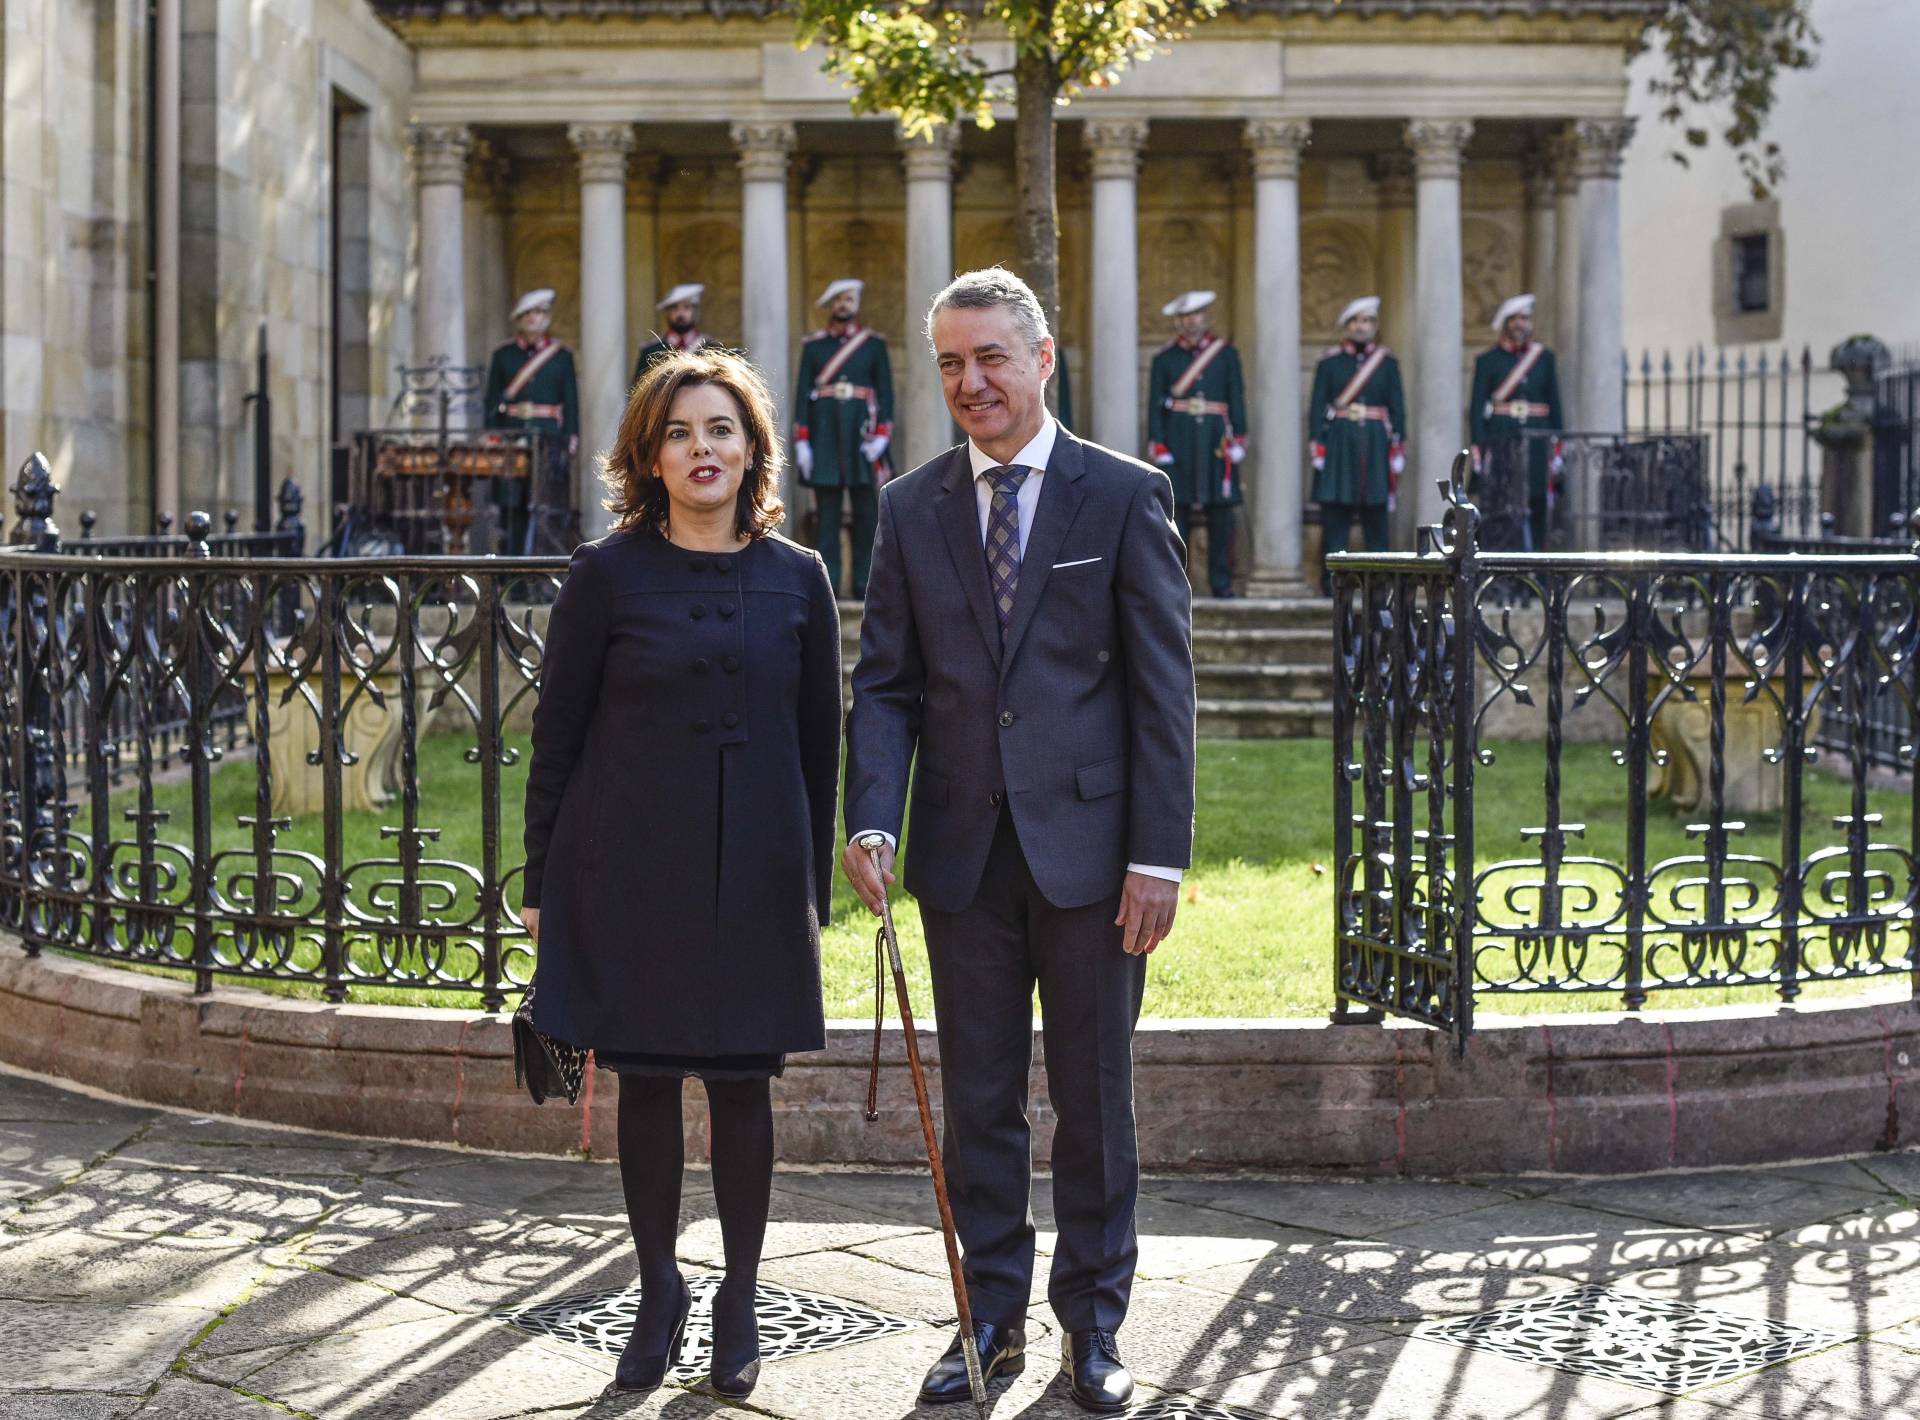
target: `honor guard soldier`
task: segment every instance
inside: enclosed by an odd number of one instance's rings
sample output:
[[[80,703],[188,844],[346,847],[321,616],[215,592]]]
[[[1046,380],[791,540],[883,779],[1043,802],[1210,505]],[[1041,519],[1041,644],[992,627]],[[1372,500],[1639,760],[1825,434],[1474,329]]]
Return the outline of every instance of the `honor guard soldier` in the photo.
[[[697,351],[711,342],[698,328],[699,308],[705,285],[701,283],[684,283],[674,286],[656,305],[656,311],[664,313],[667,332],[642,345],[639,350],[631,383],[636,383],[657,358],[672,351]]]
[[[1317,365],[1308,414],[1313,470],[1313,501],[1321,505],[1324,554],[1348,551],[1352,520],[1360,519],[1367,552],[1389,550],[1389,515],[1399,474],[1404,471],[1406,412],[1400,369],[1396,357],[1377,340],[1380,299],[1372,295],[1351,301],[1340,315],[1341,342],[1326,351]],[[1332,574],[1323,570],[1322,592],[1330,591]]]
[[[886,455],[892,434],[893,396],[889,357],[884,340],[858,320],[863,282],[852,278],[832,281],[816,304],[829,309],[829,324],[805,337],[800,355],[793,429],[794,456],[801,484],[814,489],[818,517],[817,546],[837,594],[840,584],[840,537],[843,505],[852,506],[852,597],[865,597],[877,519],[878,489],[890,474]]]
[[[1247,450],[1247,426],[1242,369],[1237,351],[1227,340],[1210,329],[1208,312],[1216,297],[1213,291],[1188,291],[1163,306],[1163,314],[1173,318],[1177,334],[1152,360],[1148,412],[1149,454],[1154,463],[1166,470],[1173,484],[1176,520],[1183,542],[1190,541],[1193,509],[1206,509],[1209,546],[1207,579],[1214,597],[1233,596],[1231,551],[1234,534],[1234,508],[1243,501],[1239,469]]]
[[[544,441],[546,468],[534,470],[529,479],[493,478],[493,502],[500,511],[507,555],[523,555],[529,552],[530,478],[544,476],[552,487],[570,488],[571,459],[578,449],[579,402],[576,370],[571,350],[549,335],[555,292],[544,287],[525,293],[512,310],[517,336],[492,351],[484,396],[484,420],[486,428],[537,430],[548,436]]]
[[[1558,480],[1562,461],[1561,442],[1552,436],[1565,428],[1554,353],[1531,339],[1535,296],[1523,293],[1501,304],[1492,324],[1499,340],[1476,358],[1468,415],[1476,480],[1486,479],[1497,501],[1503,489],[1512,499],[1524,460],[1528,508],[1524,527],[1509,532],[1528,551],[1547,551],[1549,484]],[[1489,546],[1501,546],[1500,524],[1512,522],[1497,502],[1482,540]]]

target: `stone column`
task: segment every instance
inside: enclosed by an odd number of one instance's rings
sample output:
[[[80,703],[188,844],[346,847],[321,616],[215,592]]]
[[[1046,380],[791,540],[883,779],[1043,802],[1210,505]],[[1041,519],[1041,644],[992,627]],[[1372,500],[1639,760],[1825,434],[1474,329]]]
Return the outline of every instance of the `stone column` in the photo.
[[[1552,153],[1543,145],[1529,150],[1522,161],[1527,225],[1525,289],[1535,294],[1536,302],[1534,325],[1537,337],[1544,340],[1547,333],[1555,328],[1557,305],[1557,234],[1556,185]]]
[[[1254,281],[1257,313],[1250,408],[1249,453],[1253,530],[1253,559],[1248,594],[1262,596],[1301,589],[1301,519],[1304,496],[1299,261],[1299,178],[1302,152],[1312,132],[1307,120],[1249,120],[1243,134],[1252,158],[1255,219]]]
[[[507,295],[504,189],[508,160],[483,139],[476,139],[469,157],[463,211],[466,281],[464,293],[468,350],[474,363],[484,363],[494,345],[511,335],[507,316],[516,295]]]
[[[1578,393],[1569,363],[1577,357],[1580,278],[1579,263],[1578,186],[1575,170],[1573,135],[1570,128],[1562,128],[1549,142],[1554,183],[1555,221],[1554,293],[1550,326],[1535,326],[1540,338],[1556,349],[1562,363],[1561,396],[1568,407],[1562,415],[1565,428],[1579,428]]]
[[[596,495],[595,456],[612,445],[623,409],[630,370],[626,315],[626,173],[634,138],[631,124],[571,123],[567,136],[578,157],[581,201],[580,312],[579,374],[581,413],[580,445],[575,478],[583,530],[589,538],[606,532],[609,516]]]
[[[1468,120],[1415,120],[1406,125],[1406,138],[1415,158],[1417,243],[1416,278],[1419,307],[1416,398],[1420,413],[1410,451],[1407,493],[1421,525],[1438,521],[1443,504],[1437,481],[1445,477],[1464,442],[1463,329],[1461,206],[1462,155],[1474,127]]]
[[[738,152],[742,181],[742,340],[748,355],[766,376],[775,399],[782,430],[787,427],[792,352],[790,346],[787,164],[795,142],[794,124],[774,119],[733,123],[730,133]],[[788,470],[781,490],[788,507],[790,525],[795,513],[793,470]]]
[[[1411,439],[1420,413],[1415,399],[1418,375],[1414,347],[1417,317],[1415,198],[1414,166],[1411,155],[1403,151],[1375,154],[1369,165],[1380,207],[1379,222],[1381,259],[1379,291],[1382,301],[1381,340],[1394,350],[1401,366],[1409,425],[1401,436]],[[1412,487],[1402,487],[1391,525],[1392,544],[1399,549],[1414,547],[1417,503]],[[1326,332],[1324,337],[1331,342],[1336,333]],[[1309,333],[1317,339],[1324,334],[1318,331]]]
[[[467,364],[464,263],[466,254],[463,217],[467,164],[474,139],[466,125],[410,125],[408,135],[419,192],[420,250],[420,280],[415,337],[415,363],[425,363],[442,355],[453,365]]]
[[[943,124],[927,139],[898,138],[905,170],[906,240],[905,324],[896,358],[896,378],[901,389],[899,451],[894,457],[895,466],[904,470],[916,467],[954,443],[952,420],[945,404],[941,380],[924,335],[924,320],[934,297],[953,278],[953,176],[960,131],[956,124]]]
[[[1090,408],[1090,432],[1094,441],[1130,454],[1139,452],[1142,426],[1139,356],[1139,291],[1137,237],[1137,177],[1140,153],[1149,132],[1146,120],[1087,120],[1082,132],[1091,160],[1092,271],[1089,369],[1079,374],[1082,408]]]
[[[1580,429],[1613,432],[1623,428],[1623,285],[1619,192],[1622,155],[1635,127],[1632,117],[1578,121],[1575,127],[1579,230],[1579,285],[1580,289],[1578,367]]]

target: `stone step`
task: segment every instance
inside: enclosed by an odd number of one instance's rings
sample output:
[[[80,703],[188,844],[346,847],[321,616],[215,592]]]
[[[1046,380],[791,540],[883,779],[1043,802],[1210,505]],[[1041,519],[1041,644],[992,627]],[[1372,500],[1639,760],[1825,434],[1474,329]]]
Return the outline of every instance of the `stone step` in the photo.
[[[1197,628],[1194,633],[1193,647],[1196,664],[1266,664],[1273,663],[1331,665],[1332,636],[1330,627]]]
[[[1197,706],[1198,735],[1203,739],[1271,739],[1331,736],[1333,708],[1330,701],[1304,702],[1273,700],[1235,700],[1201,699]]]
[[[1193,602],[1193,622],[1196,638],[1207,632],[1309,631],[1331,635],[1332,609],[1330,599],[1302,597],[1298,598],[1217,600],[1204,597]],[[862,603],[846,601],[839,603],[843,638],[857,642],[863,608]]]
[[[1326,664],[1270,664],[1236,665],[1202,664],[1196,667],[1197,692],[1200,699],[1224,701],[1321,702],[1328,700],[1332,692],[1332,670]]]

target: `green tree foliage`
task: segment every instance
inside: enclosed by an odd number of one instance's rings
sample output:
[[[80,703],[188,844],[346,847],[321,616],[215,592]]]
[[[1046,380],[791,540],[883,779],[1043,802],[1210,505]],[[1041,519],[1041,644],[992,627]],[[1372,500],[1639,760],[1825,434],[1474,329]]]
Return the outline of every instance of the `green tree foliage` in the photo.
[[[1012,101],[1016,115],[1017,262],[1051,318],[1058,320],[1058,234],[1054,121],[1056,110],[1082,92],[1111,85],[1129,65],[1146,59],[1221,10],[1224,0],[964,0],[955,3],[869,3],[865,0],[797,0],[799,45],[821,44],[827,49],[826,71],[851,85],[854,111],[893,113],[909,135],[924,136],[938,125],[971,119],[984,128],[994,124],[994,104]]]
[[[1659,50],[1663,68],[1650,87],[1662,104],[1661,119],[1679,128],[1687,148],[1702,149],[1712,143],[1712,129],[1702,122],[1703,110],[1723,110],[1726,116],[1720,136],[1737,155],[1741,170],[1756,198],[1764,197],[1780,180],[1784,167],[1778,144],[1765,136],[1781,71],[1811,68],[1819,41],[1810,19],[1811,0],[1671,0],[1644,33],[1642,45]],[[1686,166],[1687,152],[1677,147],[1670,155]]]

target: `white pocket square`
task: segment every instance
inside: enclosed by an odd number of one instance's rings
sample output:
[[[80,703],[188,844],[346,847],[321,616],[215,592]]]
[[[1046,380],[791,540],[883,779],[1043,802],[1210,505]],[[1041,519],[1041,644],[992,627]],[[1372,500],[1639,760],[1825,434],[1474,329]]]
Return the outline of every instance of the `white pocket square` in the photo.
[[[1097,563],[1103,560],[1100,556],[1079,560],[1054,563],[1051,570],[1058,570]]]

